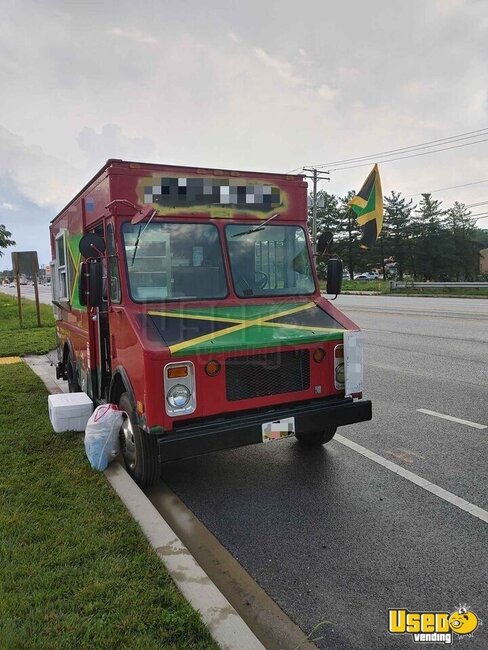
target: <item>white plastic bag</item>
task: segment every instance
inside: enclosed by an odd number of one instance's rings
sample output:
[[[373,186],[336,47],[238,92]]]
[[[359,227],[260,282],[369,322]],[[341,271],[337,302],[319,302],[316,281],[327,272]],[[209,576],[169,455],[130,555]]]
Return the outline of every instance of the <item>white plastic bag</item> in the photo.
[[[105,404],[97,407],[92,414],[86,426],[84,443],[87,457],[93,469],[101,471],[105,470],[110,462],[114,461],[120,450],[119,435],[120,428],[123,422],[124,413],[114,404]]]

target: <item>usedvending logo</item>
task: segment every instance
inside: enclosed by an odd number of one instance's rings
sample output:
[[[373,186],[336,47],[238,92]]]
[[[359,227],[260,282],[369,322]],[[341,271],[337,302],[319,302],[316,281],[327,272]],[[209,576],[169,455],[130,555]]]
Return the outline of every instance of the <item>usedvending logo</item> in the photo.
[[[435,643],[452,644],[455,638],[466,638],[472,636],[475,631],[481,623],[476,614],[466,605],[460,607],[451,613],[447,612],[409,611],[405,609],[389,609],[388,632],[395,635],[404,634],[411,635],[413,641],[417,643]]]

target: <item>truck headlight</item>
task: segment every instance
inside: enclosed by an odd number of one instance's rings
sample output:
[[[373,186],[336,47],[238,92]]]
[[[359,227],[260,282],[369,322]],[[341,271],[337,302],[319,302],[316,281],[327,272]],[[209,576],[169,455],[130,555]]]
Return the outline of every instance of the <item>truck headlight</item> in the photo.
[[[334,383],[336,390],[343,390],[345,383],[345,375],[344,352],[344,348],[343,344],[335,345],[334,352]]]
[[[177,384],[168,390],[166,397],[166,399],[169,405],[174,409],[181,409],[186,407],[190,401],[191,397],[191,393],[189,389],[185,386],[181,384]]]
[[[344,363],[342,362],[335,367],[335,380],[336,384],[338,384],[343,385],[345,382],[345,378]]]
[[[196,394],[195,373],[194,364],[190,361],[183,361],[179,362],[171,362],[165,365],[163,370],[164,378],[165,412],[171,417],[177,417],[193,413],[196,409]]]

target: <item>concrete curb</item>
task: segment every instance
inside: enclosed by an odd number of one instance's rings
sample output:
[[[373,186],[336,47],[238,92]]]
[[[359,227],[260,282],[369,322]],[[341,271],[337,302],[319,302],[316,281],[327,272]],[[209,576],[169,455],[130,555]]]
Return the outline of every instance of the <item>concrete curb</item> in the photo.
[[[152,546],[166,567],[178,588],[194,609],[198,611],[212,636],[223,650],[264,650],[264,647],[223,595],[217,588],[142,491],[119,464],[113,464],[105,470],[106,477],[126,507],[140,526]]]
[[[265,648],[225,597],[210,579],[174,532],[142,491],[119,464],[113,463],[103,472],[112,487],[140,527],[151,545],[165,566],[179,590],[194,609],[198,612],[213,638],[222,650],[265,650]],[[64,384],[54,379],[51,361],[47,355],[40,356],[26,356],[23,360],[43,381],[50,393],[59,393],[67,391]]]

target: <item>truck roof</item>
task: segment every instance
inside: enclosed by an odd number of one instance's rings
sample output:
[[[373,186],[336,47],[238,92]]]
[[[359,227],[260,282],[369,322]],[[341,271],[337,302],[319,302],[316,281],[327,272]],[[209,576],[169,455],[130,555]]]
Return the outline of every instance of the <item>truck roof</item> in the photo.
[[[111,174],[123,173],[123,170],[131,170],[131,173],[138,173],[134,170],[158,171],[172,173],[211,175],[218,177],[241,177],[245,176],[249,178],[264,179],[272,179],[283,182],[303,182],[304,174],[289,174],[268,172],[236,170],[202,167],[170,165],[168,164],[140,162],[136,161],[127,161],[120,159],[108,159],[106,162],[96,173],[83,187],[59,212],[51,221],[52,224],[99,179],[104,173]]]

